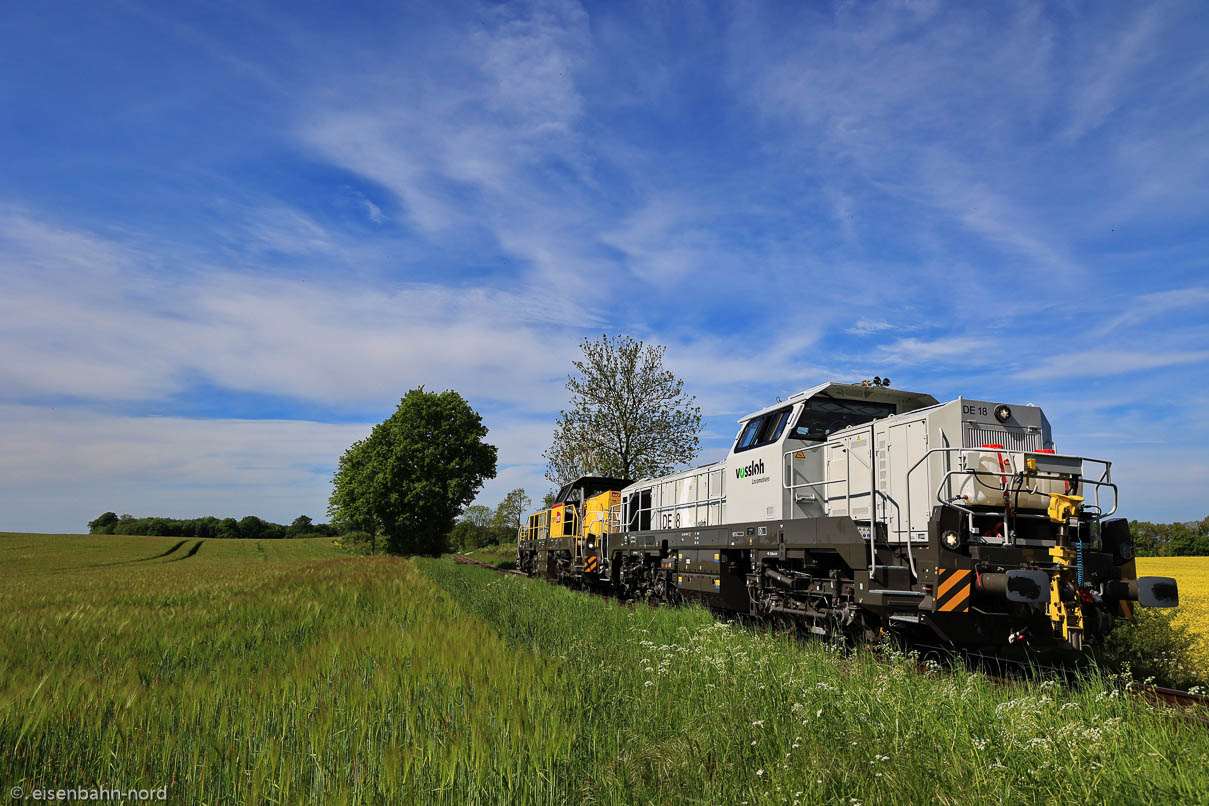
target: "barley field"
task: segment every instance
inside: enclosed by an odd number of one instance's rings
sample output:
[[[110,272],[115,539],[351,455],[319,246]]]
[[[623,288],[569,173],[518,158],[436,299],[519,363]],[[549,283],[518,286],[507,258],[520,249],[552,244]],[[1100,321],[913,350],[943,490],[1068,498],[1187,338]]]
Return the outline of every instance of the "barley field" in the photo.
[[[552,793],[550,772],[569,756],[566,705],[557,701],[526,707],[532,689],[557,689],[556,671],[527,651],[509,648],[484,622],[470,617],[404,559],[343,557],[328,541],[187,540],[135,537],[0,535],[0,778],[8,790],[89,786],[168,788],[170,803],[308,803],[509,802],[520,792],[536,800]]]
[[[1180,605],[1174,612],[1174,623],[1186,627],[1196,635],[1195,656],[1204,675],[1209,677],[1209,557],[1143,557],[1136,560],[1139,575],[1169,576],[1177,579],[1180,595]]]
[[[544,584],[442,560],[350,557],[327,541],[231,541],[132,537],[0,535],[0,780],[9,790],[66,787],[166,787],[169,802],[195,804],[292,803],[608,804],[661,803],[793,804],[1209,802],[1209,731],[1123,694],[1117,680],[1099,679],[1075,692],[1047,683],[998,687],[966,671],[918,675],[915,660],[895,653],[847,655],[825,644],[724,623],[697,609],[630,608]]]

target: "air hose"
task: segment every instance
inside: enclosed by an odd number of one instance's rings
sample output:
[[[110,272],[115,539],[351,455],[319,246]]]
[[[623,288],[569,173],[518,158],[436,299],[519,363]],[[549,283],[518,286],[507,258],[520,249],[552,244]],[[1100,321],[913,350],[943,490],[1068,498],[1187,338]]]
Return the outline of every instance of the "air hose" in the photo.
[[[1080,538],[1075,540],[1076,558],[1077,584],[1079,588],[1082,588],[1084,580],[1083,549],[1083,540]]]

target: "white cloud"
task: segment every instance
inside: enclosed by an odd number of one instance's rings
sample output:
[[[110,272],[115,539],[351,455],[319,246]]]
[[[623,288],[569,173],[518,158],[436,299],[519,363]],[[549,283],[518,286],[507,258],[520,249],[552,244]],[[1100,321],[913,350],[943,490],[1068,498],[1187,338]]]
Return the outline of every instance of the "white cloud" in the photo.
[[[880,364],[899,365],[914,365],[939,362],[968,367],[985,365],[996,350],[996,344],[992,340],[980,337],[963,335],[930,339],[907,338],[879,347],[875,353],[875,361]]]
[[[886,321],[882,320],[858,319],[857,323],[845,332],[855,335],[868,335],[884,331],[896,329],[896,326]]]
[[[245,231],[239,239],[244,248],[272,251],[288,254],[298,254],[330,251],[334,245],[332,239],[325,229],[312,218],[294,209],[282,206],[274,206],[254,210],[244,222]]]
[[[574,80],[592,48],[587,14],[579,3],[555,1],[499,6],[485,11],[478,26],[449,33],[438,55],[408,52],[370,83],[357,76],[336,77],[311,102],[299,133],[302,143],[326,160],[384,186],[400,200],[410,220],[431,238],[459,240],[469,233],[486,233],[505,251],[521,259],[526,276],[554,292],[572,293],[581,277],[590,275],[604,282],[614,267],[600,259],[594,237],[598,224],[594,205],[595,183],[578,129],[584,102]],[[409,76],[415,71],[457,76],[457,81],[415,81]]]
[[[369,426],[276,420],[202,420],[178,417],[127,417],[59,407],[0,406],[0,512],[7,513],[0,528],[18,531],[86,531],[86,522],[107,509],[139,515],[189,516],[255,514],[273,520],[291,520],[301,512],[324,520],[331,473],[340,454],[354,441],[368,434]]]
[[[1029,368],[1016,372],[1015,377],[1020,379],[1035,380],[1100,377],[1142,372],[1162,368],[1209,362],[1209,351],[1175,351],[1160,349],[1144,351],[1106,348],[1061,354],[1041,360]]]
[[[531,293],[422,283],[383,285],[337,277],[316,280],[252,277],[221,269],[187,271],[165,284],[142,254],[98,237],[52,228],[25,216],[0,221],[0,238],[23,245],[1,257],[5,270],[0,280],[0,378],[9,400],[46,396],[101,400],[153,400],[184,391],[191,376],[199,375],[220,386],[243,391],[307,399],[345,408],[385,403],[415,385],[456,388],[469,398],[486,397],[525,405],[544,400],[561,385],[560,373],[551,368],[568,366],[577,338],[567,327],[588,324],[592,319],[573,307],[535,305]]]
[[[300,420],[199,418],[115,415],[81,408],[37,406],[0,405],[0,514],[0,531],[86,531],[86,523],[105,510],[174,517],[255,515],[284,523],[302,513],[325,521],[332,472],[345,448],[368,434],[373,423],[328,423]],[[553,420],[489,412],[483,417],[489,431],[486,441],[499,449],[499,476],[486,482],[476,502],[494,506],[509,490],[522,486],[536,500],[549,488],[540,454],[549,444]]]
[[[1122,301],[1123,312],[1106,322],[1096,331],[1101,337],[1125,326],[1136,326],[1156,316],[1173,314],[1188,309],[1202,311],[1209,306],[1209,288],[1201,287],[1191,287],[1132,296]]]
[[[381,224],[385,222],[386,218],[380,207],[368,199],[362,198],[361,202],[368,218],[375,224]]]
[[[1060,137],[1071,144],[1101,126],[1122,104],[1130,89],[1131,80],[1148,59],[1153,58],[1162,43],[1161,34],[1160,6],[1150,6],[1137,12],[1115,36],[1106,37],[1101,30],[1092,35],[1090,26],[1080,26],[1081,31],[1092,40],[1084,46],[1089,53],[1087,57],[1079,60],[1076,67],[1080,74],[1070,92],[1069,120]]]

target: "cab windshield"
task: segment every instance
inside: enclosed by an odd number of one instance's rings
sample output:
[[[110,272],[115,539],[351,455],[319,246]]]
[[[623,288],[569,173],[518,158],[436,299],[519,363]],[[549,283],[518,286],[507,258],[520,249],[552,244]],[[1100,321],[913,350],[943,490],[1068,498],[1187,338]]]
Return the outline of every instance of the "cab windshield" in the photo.
[[[826,441],[834,433],[845,428],[896,414],[896,405],[891,403],[846,400],[821,396],[816,396],[805,402],[803,410],[789,438],[817,442]]]

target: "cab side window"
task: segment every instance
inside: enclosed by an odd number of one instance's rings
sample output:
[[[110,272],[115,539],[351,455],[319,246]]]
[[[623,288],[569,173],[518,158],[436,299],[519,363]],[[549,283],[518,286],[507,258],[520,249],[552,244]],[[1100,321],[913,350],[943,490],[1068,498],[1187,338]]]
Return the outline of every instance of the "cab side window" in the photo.
[[[783,433],[791,413],[791,408],[787,407],[778,411],[766,414],[748,421],[740,435],[735,448],[736,452],[769,445],[779,440]]]
[[[767,437],[766,441],[762,440],[766,444],[776,442],[782,434],[789,418],[790,414],[790,409],[785,409],[770,416],[769,425],[769,429],[771,432]]]
[[[749,421],[740,435],[737,445],[736,450],[744,450],[754,446],[766,418],[761,417]]]

